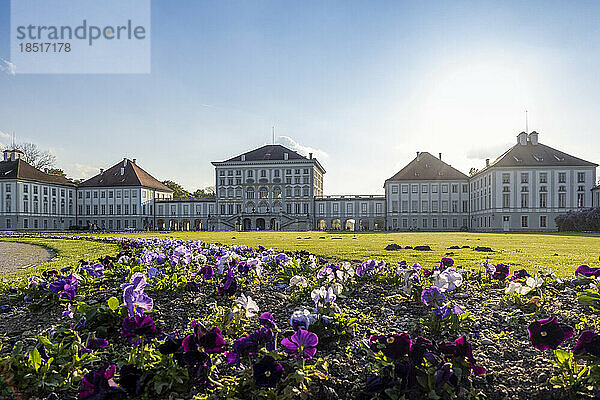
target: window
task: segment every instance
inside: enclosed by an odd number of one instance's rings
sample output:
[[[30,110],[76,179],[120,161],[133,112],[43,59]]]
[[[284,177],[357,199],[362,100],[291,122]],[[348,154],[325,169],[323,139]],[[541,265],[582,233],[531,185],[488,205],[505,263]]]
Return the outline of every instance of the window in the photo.
[[[528,179],[529,175],[528,173],[521,173],[521,183],[528,183]]]
[[[408,193],[408,185],[402,185],[402,193]]]
[[[422,201],[422,205],[421,210],[423,212],[428,212],[428,201]]]
[[[422,226],[423,228],[427,228],[428,222],[428,220],[424,218],[422,221]]]
[[[448,212],[448,201],[444,200],[443,202],[442,200],[442,212]]]
[[[396,213],[397,211],[398,213],[398,201],[394,200],[392,202],[392,212]]]
[[[468,201],[466,200],[465,199],[462,203],[462,211],[463,213],[467,213],[468,211]]]
[[[559,184],[560,183],[566,183],[566,173],[564,172],[559,172],[558,177]]]
[[[458,185],[456,184],[452,184],[452,193],[458,193]]]
[[[346,213],[348,214],[352,214],[353,212],[353,204],[351,203],[347,203],[346,206]]]
[[[442,226],[443,228],[447,228],[447,227],[448,223],[447,225],[448,220],[445,218],[443,218],[442,221]]]
[[[438,204],[439,204],[437,200],[433,200],[435,201],[432,201],[432,212],[438,212],[438,207],[439,209]]]
[[[411,191],[413,192],[411,193],[418,193],[418,185],[412,185]]]
[[[438,222],[437,218],[434,218],[432,221],[432,226],[433,228],[437,228],[438,226]]]
[[[503,208],[510,208],[510,194],[503,194]]]
[[[449,185],[446,184],[442,185],[442,193],[448,193],[448,186]]]
[[[249,199],[254,199],[254,189],[251,187],[249,187],[246,192],[246,198]]]
[[[521,196],[521,208],[528,208],[528,203],[529,195],[526,193],[522,193]]]
[[[438,185],[432,185],[432,193],[438,193]]]
[[[332,206],[333,213],[338,213],[339,211],[339,205],[338,203],[334,203]]]
[[[539,196],[539,207],[542,208],[547,208],[547,193],[540,193]]]
[[[418,212],[418,202],[415,200],[414,199],[411,203],[411,208],[412,212]]]
[[[540,227],[545,227],[543,228],[547,227],[547,217],[545,216],[540,216]]]
[[[579,208],[583,208],[585,205],[585,194],[583,193],[578,193],[577,196],[577,207]]]
[[[463,184],[462,187],[462,192],[464,193],[468,193],[468,184]]]
[[[407,200],[403,200],[402,203],[402,212],[408,212],[408,202]]]
[[[402,224],[403,228],[407,228],[408,226],[408,221],[405,217],[402,221]]]
[[[428,186],[426,185],[422,185],[421,192],[424,193],[428,193]]]
[[[361,213],[366,214],[367,212],[367,203],[361,203]]]
[[[300,169],[295,169],[294,173],[297,175],[301,174],[300,173]]]
[[[452,211],[453,213],[457,213],[458,211],[458,201],[454,200],[452,202]]]
[[[521,219],[521,226],[524,228],[528,227],[528,216],[522,216]]]
[[[309,174],[309,169],[304,169],[303,172],[305,174]]]
[[[585,173],[583,172],[578,172],[577,175],[577,182],[580,183],[585,183]]]
[[[540,173],[539,178],[539,183],[547,183],[547,173]]]
[[[325,205],[324,203],[320,203],[319,206],[319,212],[320,214],[324,214],[325,212]]]
[[[382,204],[380,203],[376,203],[376,213],[378,214],[382,213]]]
[[[253,172],[252,170],[248,170],[247,173],[247,177],[251,178],[252,176],[253,178]]]
[[[393,185],[392,184],[391,189],[392,194],[397,194],[398,192],[398,187],[397,185]]]
[[[559,193],[558,196],[558,207],[561,208],[566,208],[566,193]]]

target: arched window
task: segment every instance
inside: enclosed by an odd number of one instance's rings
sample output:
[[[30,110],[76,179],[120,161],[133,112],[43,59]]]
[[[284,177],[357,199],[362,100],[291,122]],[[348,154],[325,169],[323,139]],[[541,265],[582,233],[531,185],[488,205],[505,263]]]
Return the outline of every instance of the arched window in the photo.
[[[252,187],[248,187],[246,193],[246,198],[249,199],[254,199],[254,189]]]
[[[263,199],[267,199],[268,197],[268,189],[264,187],[261,187],[259,191],[260,198]]]
[[[281,197],[282,191],[281,193],[281,188],[276,186],[273,190],[273,195],[275,199],[280,199]]]

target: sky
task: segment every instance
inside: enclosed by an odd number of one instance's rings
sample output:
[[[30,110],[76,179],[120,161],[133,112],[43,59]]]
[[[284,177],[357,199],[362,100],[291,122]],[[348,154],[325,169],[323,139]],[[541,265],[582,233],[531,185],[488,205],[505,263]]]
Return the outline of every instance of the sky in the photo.
[[[191,191],[215,184],[213,161],[220,161],[270,142],[273,125],[278,142],[305,153],[313,151],[326,170],[324,194],[383,194],[383,183],[422,151],[429,151],[463,172],[484,166],[486,158],[494,159],[515,143],[518,132],[525,130],[525,110],[528,110],[529,130],[538,130],[540,142],[587,160],[600,163],[600,50],[599,2],[529,1],[402,2],[398,1],[152,1],[151,40],[151,74],[13,74],[10,65],[10,1],[0,0],[0,109],[0,143],[8,144],[13,131],[19,141],[33,142],[57,155],[57,165],[75,179],[89,178],[126,157],[136,158],[139,165],[158,179],[172,179]]]

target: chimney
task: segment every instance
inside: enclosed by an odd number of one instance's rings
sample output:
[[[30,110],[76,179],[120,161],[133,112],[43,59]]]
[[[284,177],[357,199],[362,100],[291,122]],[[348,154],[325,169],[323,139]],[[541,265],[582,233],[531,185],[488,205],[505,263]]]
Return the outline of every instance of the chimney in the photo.
[[[241,161],[246,161],[246,157],[243,153],[243,155],[241,155]]]
[[[416,152],[417,156],[416,158],[418,162],[419,160],[420,162],[420,152],[418,151]]]
[[[132,161],[133,164],[136,164],[136,160],[135,157]]]
[[[104,169],[102,168],[100,168],[100,175],[103,175],[104,171]]]
[[[538,135],[539,135],[536,131],[532,131],[529,135],[529,142],[533,145],[537,145],[538,143]]]
[[[284,155],[284,160],[288,160],[289,159],[289,155],[286,151],[283,155]]]
[[[309,154],[309,159],[313,159],[313,154],[311,151]]]
[[[3,151],[4,158],[2,159],[5,161],[9,161],[10,159],[10,150],[7,149]]]
[[[439,160],[442,160],[442,154],[440,151],[439,156]]]
[[[517,143],[521,145],[527,145],[527,138],[528,136],[526,132],[522,132],[517,135],[518,142]]]
[[[123,161],[123,167],[127,166],[127,158],[124,158]]]
[[[486,167],[489,167],[490,161],[489,157],[488,159],[484,160],[486,161]]]
[[[124,174],[124,167],[121,167],[120,172],[121,176],[125,175]]]

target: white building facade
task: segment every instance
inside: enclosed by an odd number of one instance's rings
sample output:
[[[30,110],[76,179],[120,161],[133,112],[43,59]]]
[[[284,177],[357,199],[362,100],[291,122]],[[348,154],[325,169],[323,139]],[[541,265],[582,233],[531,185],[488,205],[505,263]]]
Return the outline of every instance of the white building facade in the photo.
[[[600,206],[600,186],[596,186],[596,165],[540,143],[539,134],[522,132],[517,137],[517,144],[480,170],[475,170],[468,176],[443,161],[441,153],[436,157],[426,152],[418,152],[416,157],[384,183],[384,195],[355,195],[323,196],[325,168],[310,154],[306,157],[281,145],[266,145],[221,162],[215,162],[215,197],[199,198],[173,198],[173,191],[127,158],[78,185],[62,176],[39,171],[25,162],[20,151],[5,151],[0,167],[0,230],[60,230],[72,228],[94,228],[112,231],[127,230],[251,230],[414,231],[556,231],[555,217],[573,210]]]
[[[572,156],[538,142],[538,132],[521,133],[517,136],[517,144],[492,163],[487,163],[486,167],[472,175],[470,179],[471,215],[471,229],[483,231],[556,231],[555,217],[570,211],[593,206],[592,193],[596,180],[596,164]]]

